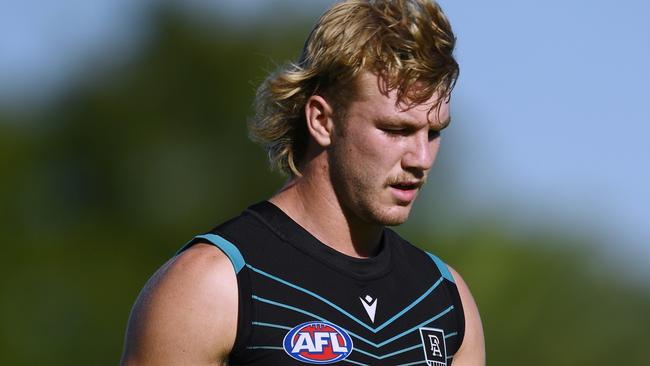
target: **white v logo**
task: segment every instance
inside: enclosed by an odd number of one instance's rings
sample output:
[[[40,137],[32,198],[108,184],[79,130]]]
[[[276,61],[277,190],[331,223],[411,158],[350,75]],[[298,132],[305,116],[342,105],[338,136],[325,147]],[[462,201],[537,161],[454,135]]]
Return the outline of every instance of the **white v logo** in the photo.
[[[376,311],[378,300],[377,298],[372,298],[371,296],[367,295],[363,298],[362,297],[358,298],[361,300],[363,306],[371,320],[374,324],[374,322]]]

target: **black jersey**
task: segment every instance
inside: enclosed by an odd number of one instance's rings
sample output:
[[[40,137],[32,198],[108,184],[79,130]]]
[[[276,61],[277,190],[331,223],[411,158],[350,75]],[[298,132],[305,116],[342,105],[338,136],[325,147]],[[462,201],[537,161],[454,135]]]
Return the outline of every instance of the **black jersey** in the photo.
[[[239,298],[238,326],[235,344],[228,365],[276,366],[318,364],[386,365],[395,366],[420,365],[439,366],[451,365],[453,356],[462,342],[464,331],[464,317],[460,298],[452,276],[443,262],[435,256],[413,246],[390,229],[383,229],[379,253],[372,258],[362,259],[350,257],[336,251],[319,241],[274,205],[266,201],[250,207],[239,216],[190,241],[181,251],[198,242],[211,243],[219,248],[230,258],[237,275]]]

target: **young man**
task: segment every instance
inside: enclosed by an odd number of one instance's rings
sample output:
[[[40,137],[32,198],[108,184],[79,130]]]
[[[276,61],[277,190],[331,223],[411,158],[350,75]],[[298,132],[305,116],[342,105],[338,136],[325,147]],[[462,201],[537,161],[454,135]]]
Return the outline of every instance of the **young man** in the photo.
[[[300,61],[272,74],[258,90],[256,118],[251,123],[251,135],[265,146],[272,163],[291,177],[275,196],[244,211],[241,215],[192,240],[150,279],[135,304],[128,327],[122,365],[240,365],[271,366],[318,364],[387,365],[473,366],[485,364],[483,335],[477,307],[461,276],[435,256],[414,247],[387,227],[404,223],[435,159],[440,141],[440,131],[449,124],[449,97],[459,69],[452,55],[455,39],[441,8],[429,0],[346,0],[335,5],[322,16],[306,42]]]

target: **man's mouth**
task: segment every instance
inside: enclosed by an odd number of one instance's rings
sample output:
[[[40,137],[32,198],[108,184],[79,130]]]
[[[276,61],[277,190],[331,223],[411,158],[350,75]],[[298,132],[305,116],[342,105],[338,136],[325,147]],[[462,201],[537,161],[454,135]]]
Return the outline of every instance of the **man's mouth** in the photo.
[[[397,201],[401,205],[406,205],[411,203],[415,198],[417,194],[418,190],[423,184],[421,181],[401,181],[388,185],[392,190],[393,194]]]
[[[418,181],[413,181],[415,182],[399,182],[392,184],[390,184],[391,187],[397,189],[407,191],[419,189],[421,187],[422,183]]]

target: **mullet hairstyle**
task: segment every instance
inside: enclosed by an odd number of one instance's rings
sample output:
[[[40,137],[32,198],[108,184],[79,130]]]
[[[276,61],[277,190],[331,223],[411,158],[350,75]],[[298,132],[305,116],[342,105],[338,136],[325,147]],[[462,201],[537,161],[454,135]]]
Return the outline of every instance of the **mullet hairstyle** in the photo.
[[[305,153],[309,139],[304,110],[307,100],[314,95],[320,95],[331,104],[337,120],[344,120],[346,107],[356,96],[356,77],[365,70],[379,76],[381,93],[387,93],[396,89],[398,104],[404,103],[409,107],[424,103],[438,91],[438,98],[431,110],[439,108],[440,104],[448,100],[459,73],[458,65],[453,56],[455,40],[450,24],[438,4],[432,0],[345,0],[336,4],[322,15],[306,41],[299,61],[290,63],[270,75],[258,88],[255,100],[255,116],[249,120],[249,132],[251,139],[261,144],[267,152],[271,166],[290,176],[300,176],[299,165]]]

